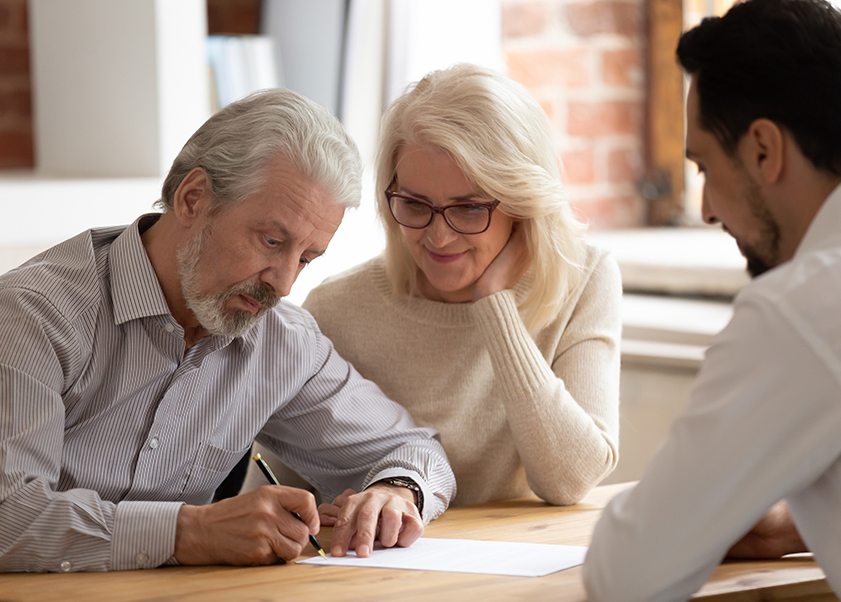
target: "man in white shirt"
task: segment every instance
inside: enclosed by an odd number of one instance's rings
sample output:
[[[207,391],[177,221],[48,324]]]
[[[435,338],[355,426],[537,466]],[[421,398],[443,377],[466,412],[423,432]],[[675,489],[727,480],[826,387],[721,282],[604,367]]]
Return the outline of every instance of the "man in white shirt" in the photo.
[[[700,588],[725,556],[770,557],[811,550],[835,592],[841,594],[841,185],[841,14],[823,0],[749,0],[734,7],[724,17],[708,19],[682,36],[676,54],[691,80],[687,103],[686,153],[705,175],[703,215],[708,224],[720,223],[735,238],[755,279],[736,296],[733,319],[708,350],[686,413],[677,420],[637,486],[615,497],[597,525],[584,567],[584,579],[590,601],[683,601]]]

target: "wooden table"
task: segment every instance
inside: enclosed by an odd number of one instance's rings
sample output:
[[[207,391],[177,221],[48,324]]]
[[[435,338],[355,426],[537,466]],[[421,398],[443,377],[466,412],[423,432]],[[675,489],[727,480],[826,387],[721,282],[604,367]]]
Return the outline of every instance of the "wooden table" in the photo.
[[[266,567],[173,567],[149,570],[101,573],[33,574],[0,574],[0,602],[101,601],[115,602],[164,601],[225,602],[245,600],[365,601],[378,600],[414,601],[480,600],[484,601],[533,600],[585,601],[579,567],[537,578],[383,569],[371,569],[291,564]],[[425,536],[434,537],[587,545],[597,518],[609,499],[628,484],[599,487],[573,507],[552,507],[535,498],[507,501],[452,509],[428,526]],[[731,562],[719,566],[709,583],[693,598],[711,602],[788,600],[824,602],[838,601],[827,584],[823,574],[809,556],[775,561]],[[330,528],[318,535],[323,546],[329,550]]]

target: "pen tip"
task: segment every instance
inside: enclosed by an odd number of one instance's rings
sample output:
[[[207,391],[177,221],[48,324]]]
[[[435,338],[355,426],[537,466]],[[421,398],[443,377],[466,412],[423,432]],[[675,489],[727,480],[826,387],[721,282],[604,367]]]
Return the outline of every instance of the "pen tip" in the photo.
[[[322,548],[322,550],[318,550],[318,552],[322,557],[326,559],[327,558],[325,553]]]
[[[262,454],[258,453],[252,457],[254,461],[258,461],[261,459],[261,455]]]

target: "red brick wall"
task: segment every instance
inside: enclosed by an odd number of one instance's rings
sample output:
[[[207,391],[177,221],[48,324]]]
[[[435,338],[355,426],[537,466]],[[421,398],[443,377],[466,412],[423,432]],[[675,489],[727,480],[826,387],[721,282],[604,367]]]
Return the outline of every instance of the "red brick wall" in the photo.
[[[509,76],[526,86],[543,106],[556,128],[568,198],[577,212],[595,228],[629,227],[642,225],[645,217],[644,202],[636,192],[635,183],[643,171],[644,144],[643,139],[645,90],[644,71],[645,36],[644,4],[643,0],[502,0],[502,37]]]
[[[30,65],[27,26],[26,0],[0,0],[0,169],[17,168],[30,168],[34,165],[33,148]]]

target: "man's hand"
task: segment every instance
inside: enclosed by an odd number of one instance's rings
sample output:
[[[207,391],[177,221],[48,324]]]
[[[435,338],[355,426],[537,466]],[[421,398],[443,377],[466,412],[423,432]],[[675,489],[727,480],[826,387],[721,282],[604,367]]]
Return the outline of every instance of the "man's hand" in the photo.
[[[269,485],[261,487],[248,493],[204,506],[182,506],[178,516],[174,557],[183,565],[229,564],[234,565],[261,565],[296,559],[307,544],[309,534],[318,534],[319,524],[314,497],[310,492],[290,487]],[[292,516],[291,511],[297,512],[303,521]]]
[[[531,264],[531,258],[528,252],[522,222],[515,222],[511,235],[506,244],[473,285],[471,289],[472,297],[474,302],[500,291],[513,288]]]
[[[784,499],[774,505],[769,510],[752,529],[731,547],[726,558],[737,559],[769,559],[778,558],[786,554],[805,552],[809,551],[796,528]]]
[[[423,522],[418,512],[414,499],[415,493],[409,489],[382,483],[376,483],[359,494],[350,488],[337,497],[332,504],[321,504],[318,509],[322,524],[334,527],[331,545],[331,554],[336,557],[344,556],[348,549],[355,549],[358,557],[369,557],[376,538],[385,547],[408,547],[422,535],[424,530]]]

